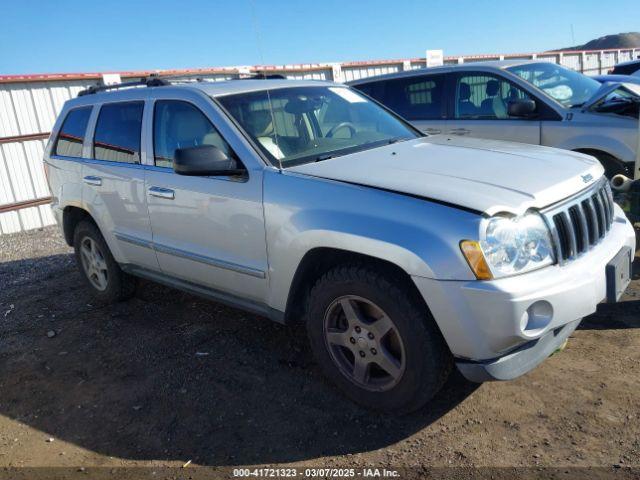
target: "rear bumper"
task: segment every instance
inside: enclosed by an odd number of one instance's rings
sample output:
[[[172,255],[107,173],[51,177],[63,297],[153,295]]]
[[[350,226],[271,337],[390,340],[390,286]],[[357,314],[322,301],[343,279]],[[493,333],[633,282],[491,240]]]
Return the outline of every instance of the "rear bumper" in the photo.
[[[63,210],[58,206],[60,205],[56,203],[51,205],[51,210],[53,214],[55,220],[58,225],[58,226],[62,227],[63,223]]]
[[[462,360],[456,362],[457,369],[469,380],[477,383],[495,380],[510,380],[518,377],[535,368],[554,352],[561,347],[578,326],[581,320],[576,320],[548,333],[537,339],[523,345],[506,355],[495,359],[478,362]]]
[[[68,244],[71,245],[70,240],[66,235],[64,230],[64,216],[63,211],[57,202],[52,204],[51,209],[52,212],[57,225],[60,232],[63,237]]]

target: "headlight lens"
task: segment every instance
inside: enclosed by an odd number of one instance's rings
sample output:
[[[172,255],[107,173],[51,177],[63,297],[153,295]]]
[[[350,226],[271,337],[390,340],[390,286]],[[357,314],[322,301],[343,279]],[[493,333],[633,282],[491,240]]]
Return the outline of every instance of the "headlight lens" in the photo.
[[[526,272],[555,263],[554,252],[550,232],[542,217],[538,213],[530,212],[520,216],[495,216],[484,222],[480,237],[480,246],[494,278],[498,278]]]

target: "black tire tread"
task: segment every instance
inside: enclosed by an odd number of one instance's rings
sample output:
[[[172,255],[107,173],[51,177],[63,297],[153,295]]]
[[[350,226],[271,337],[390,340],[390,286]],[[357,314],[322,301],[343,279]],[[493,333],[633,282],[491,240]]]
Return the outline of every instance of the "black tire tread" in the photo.
[[[418,381],[419,387],[412,398],[406,400],[403,405],[382,410],[390,410],[398,414],[404,414],[412,412],[422,407],[443,387],[453,368],[453,358],[432,316],[423,301],[414,293],[413,289],[407,287],[407,279],[391,271],[381,272],[379,268],[363,263],[358,262],[336,266],[329,270],[316,281],[310,292],[306,312],[308,316],[314,298],[318,298],[320,291],[330,285],[344,281],[353,281],[372,286],[382,292],[386,292],[390,297],[401,301],[406,300],[403,309],[410,323],[423,326],[431,340],[424,354],[430,356],[430,361],[442,368],[430,369],[423,368]],[[310,318],[304,318],[308,322]]]
[[[629,172],[625,164],[617,158],[607,153],[603,152],[599,152],[594,154],[594,155],[600,162],[605,170],[605,176],[610,180],[614,176],[618,174],[622,174],[627,176],[632,172]]]
[[[101,301],[108,303],[113,303],[127,300],[135,295],[137,284],[137,279],[123,271],[115,260],[98,227],[94,222],[87,220],[80,221],[74,231],[74,241],[76,261],[80,270],[82,278],[89,287],[94,296]],[[100,292],[93,287],[87,278],[82,267],[79,251],[81,240],[84,235],[91,236],[100,246],[104,255],[109,270],[109,284],[107,288],[104,292]]]

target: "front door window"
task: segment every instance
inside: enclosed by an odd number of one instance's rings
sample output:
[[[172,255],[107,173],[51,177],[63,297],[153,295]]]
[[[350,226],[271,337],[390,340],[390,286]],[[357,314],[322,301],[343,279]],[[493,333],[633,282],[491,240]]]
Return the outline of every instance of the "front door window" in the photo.
[[[531,98],[527,92],[500,77],[483,73],[470,73],[459,76],[456,82],[455,95],[455,118],[463,120],[476,119],[492,120],[513,118],[508,115],[508,103],[513,100],[526,99]]]
[[[231,148],[204,114],[197,108],[188,102],[173,100],[159,100],[155,105],[153,137],[154,149],[154,165],[161,167],[172,168],[176,149],[206,145],[218,147],[229,156],[232,156]]]

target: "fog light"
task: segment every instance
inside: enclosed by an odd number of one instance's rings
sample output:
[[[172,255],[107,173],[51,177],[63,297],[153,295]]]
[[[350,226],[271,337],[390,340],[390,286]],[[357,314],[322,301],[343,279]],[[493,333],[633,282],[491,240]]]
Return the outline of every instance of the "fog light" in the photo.
[[[529,337],[539,336],[550,323],[553,317],[553,307],[548,301],[537,301],[528,307],[522,316],[520,323],[520,327],[523,334]]]

